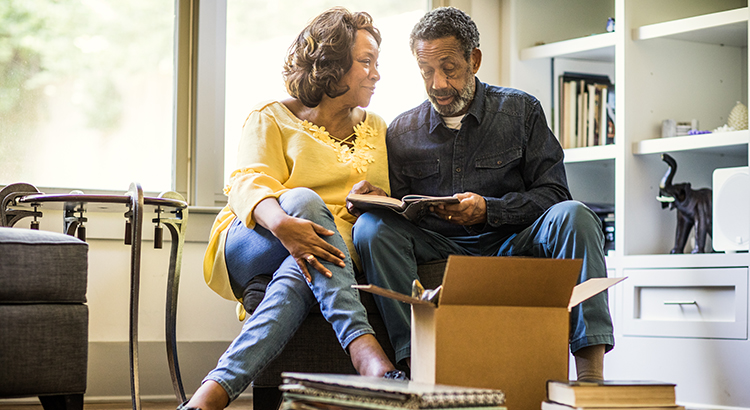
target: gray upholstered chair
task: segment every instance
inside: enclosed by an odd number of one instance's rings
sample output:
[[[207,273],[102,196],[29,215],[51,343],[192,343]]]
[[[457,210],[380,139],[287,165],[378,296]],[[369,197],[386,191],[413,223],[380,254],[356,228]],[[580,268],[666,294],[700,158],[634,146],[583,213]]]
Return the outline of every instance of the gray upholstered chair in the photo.
[[[287,372],[337,373],[344,374],[356,374],[349,357],[340,346],[330,325],[326,321],[318,309],[313,309],[279,357],[269,364],[253,382],[253,410],[276,410],[282,397],[278,387],[281,383],[281,372]],[[376,337],[390,359],[394,362],[395,354],[388,338],[386,328],[370,293],[360,292],[361,300],[368,312],[368,319],[376,333]],[[431,289],[441,285],[445,267],[445,260],[419,265],[418,273],[424,288]],[[252,296],[247,294],[243,299],[247,311],[252,312],[262,298],[268,278],[263,283],[263,278],[259,278]],[[358,274],[357,279],[358,283],[366,283],[365,275]]]
[[[88,259],[88,245],[74,237],[58,233],[16,228],[0,227],[0,398],[38,396],[45,409],[82,409],[86,383],[88,348],[88,308],[85,304],[86,298]]]

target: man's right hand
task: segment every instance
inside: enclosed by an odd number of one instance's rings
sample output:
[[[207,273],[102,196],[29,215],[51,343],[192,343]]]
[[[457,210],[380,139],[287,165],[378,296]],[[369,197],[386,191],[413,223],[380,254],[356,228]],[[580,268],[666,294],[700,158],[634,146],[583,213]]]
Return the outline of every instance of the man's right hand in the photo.
[[[349,194],[358,194],[373,195],[388,196],[386,192],[382,189],[373,185],[367,181],[361,181],[356,183],[350,191]],[[349,212],[351,214],[358,217],[361,213],[351,202],[347,201],[346,205]]]

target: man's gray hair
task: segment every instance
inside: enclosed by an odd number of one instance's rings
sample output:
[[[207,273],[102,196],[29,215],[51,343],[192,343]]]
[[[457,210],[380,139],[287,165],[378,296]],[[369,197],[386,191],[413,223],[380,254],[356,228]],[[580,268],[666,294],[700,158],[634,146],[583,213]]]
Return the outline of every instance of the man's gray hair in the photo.
[[[452,7],[440,7],[425,14],[415,26],[410,35],[410,47],[413,54],[417,41],[426,41],[449,37],[455,37],[460,43],[463,50],[465,59],[469,61],[472,50],[479,47],[479,32],[476,25],[468,15],[459,9]]]

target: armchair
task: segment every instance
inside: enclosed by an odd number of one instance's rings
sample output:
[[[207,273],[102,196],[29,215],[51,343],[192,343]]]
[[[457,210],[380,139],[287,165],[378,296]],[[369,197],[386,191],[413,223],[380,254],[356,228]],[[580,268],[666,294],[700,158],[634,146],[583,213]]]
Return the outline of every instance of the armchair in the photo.
[[[88,244],[71,236],[58,233],[18,228],[0,227],[0,370],[0,398],[38,396],[45,409],[82,409],[86,382],[88,351],[88,308],[86,304],[88,257]]]

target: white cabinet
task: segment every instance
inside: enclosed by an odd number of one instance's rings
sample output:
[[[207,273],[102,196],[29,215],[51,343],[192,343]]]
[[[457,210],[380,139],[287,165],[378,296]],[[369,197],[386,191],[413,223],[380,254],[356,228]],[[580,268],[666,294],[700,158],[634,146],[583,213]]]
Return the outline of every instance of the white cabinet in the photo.
[[[748,315],[748,267],[713,269],[709,268],[691,269],[625,269],[624,274],[628,278],[623,284],[623,307],[621,320],[623,336],[681,337],[686,338],[747,339]]]
[[[668,168],[659,154],[668,153],[679,163],[674,182],[690,182],[694,188],[711,187],[714,169],[748,165],[750,134],[747,130],[689,136],[661,138],[662,120],[697,121],[701,130],[713,130],[727,123],[728,115],[738,101],[748,105],[748,0],[575,0],[560,2],[541,0],[503,0],[503,4],[504,84],[530,92],[539,98],[552,125],[557,108],[557,76],[566,71],[609,75],[616,87],[615,145],[568,149],[565,153],[569,184],[575,199],[591,202],[606,202],[615,204],[615,248],[606,259],[611,274],[630,277],[611,291],[611,308],[615,322],[616,347],[605,357],[605,377],[613,379],[659,379],[677,383],[677,400],[684,404],[701,408],[750,408],[750,342],[748,338],[748,252],[669,255],[674,244],[676,212],[662,208],[657,199],[660,180]],[[608,17],[615,17],[615,32],[607,33],[605,29]],[[740,212],[750,213],[750,203],[739,206]]]

